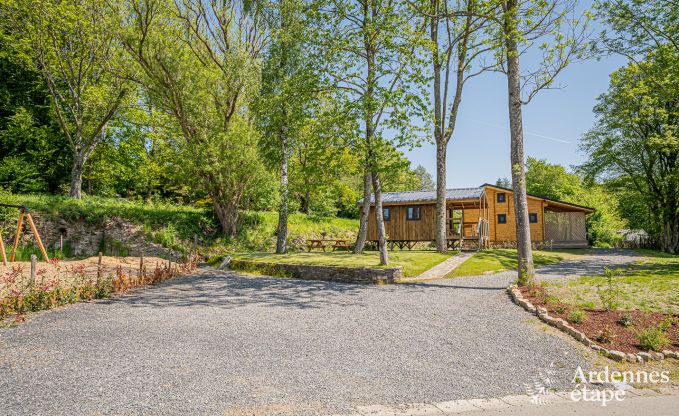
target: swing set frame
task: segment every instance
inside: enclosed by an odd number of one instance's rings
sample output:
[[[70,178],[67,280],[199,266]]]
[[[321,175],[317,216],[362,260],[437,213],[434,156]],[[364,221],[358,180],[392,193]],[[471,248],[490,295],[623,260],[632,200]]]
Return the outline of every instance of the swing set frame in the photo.
[[[35,238],[43,258],[47,262],[49,262],[49,258],[46,251],[31,215],[29,209],[25,206],[20,205],[0,204],[0,207],[7,208],[14,208],[19,210],[19,215],[17,223],[17,227],[13,242],[12,249],[9,260],[9,262],[14,262],[22,230],[23,220],[25,217]],[[0,233],[0,251],[2,258],[2,264],[7,266],[7,258],[3,239]]]

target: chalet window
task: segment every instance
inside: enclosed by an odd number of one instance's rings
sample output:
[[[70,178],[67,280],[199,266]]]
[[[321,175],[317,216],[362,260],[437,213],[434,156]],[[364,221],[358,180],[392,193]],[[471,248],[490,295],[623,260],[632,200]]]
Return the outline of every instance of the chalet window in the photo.
[[[538,214],[536,213],[529,213],[529,222],[532,223],[537,223],[538,221]]]
[[[420,220],[421,218],[421,207],[418,205],[414,205],[412,206],[408,206],[406,210],[406,214],[407,220]]]
[[[507,222],[507,218],[506,214],[498,214],[497,217],[497,223],[500,224],[506,224]]]
[[[497,193],[497,202],[500,203],[505,203],[506,201],[506,193]]]
[[[383,217],[384,221],[389,221],[390,219],[390,211],[391,213],[390,207],[384,207],[383,210]]]

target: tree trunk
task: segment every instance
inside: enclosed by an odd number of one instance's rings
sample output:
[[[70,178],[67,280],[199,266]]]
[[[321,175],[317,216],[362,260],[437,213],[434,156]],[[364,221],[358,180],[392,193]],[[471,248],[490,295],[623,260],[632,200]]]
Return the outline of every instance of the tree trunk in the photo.
[[[663,209],[663,227],[660,242],[662,251],[673,254],[679,254],[679,216],[677,213],[676,206],[665,206]]]
[[[434,137],[436,145],[436,160],[437,164],[436,177],[436,220],[435,224],[436,230],[436,247],[438,251],[443,253],[447,251],[446,230],[446,161],[447,141],[443,134],[443,122],[441,96],[441,72],[442,66],[439,51],[438,29],[439,23],[439,0],[431,0],[430,33],[430,38],[432,46],[433,85],[434,125]]]
[[[444,253],[447,251],[446,213],[446,147],[445,140],[438,140],[437,143],[436,155],[437,165],[437,191],[436,196],[437,200],[436,207],[436,239],[437,251]]]
[[[515,209],[515,216],[518,262],[518,285],[531,285],[534,280],[534,268],[530,235],[530,228],[526,190],[524,146],[523,139],[521,89],[519,54],[517,43],[517,0],[510,0],[506,2],[507,10],[504,20],[504,32],[507,57],[508,104],[511,142],[511,159],[512,181]]]
[[[310,201],[311,197],[309,191],[305,191],[302,197],[301,196],[300,207],[300,211],[305,214],[308,215],[310,214]]]
[[[288,200],[289,196],[288,181],[288,165],[289,159],[287,138],[282,136],[281,140],[282,154],[281,164],[280,195],[281,200],[280,202],[278,223],[277,232],[277,238],[276,253],[281,254],[285,253],[286,249],[288,214]]]
[[[238,211],[238,202],[225,202],[214,196],[212,196],[213,206],[223,232],[226,236],[231,237],[236,236],[238,229],[239,212]]]
[[[78,199],[82,199],[82,180],[83,170],[85,159],[83,155],[79,151],[74,151],[73,158],[69,196]]]
[[[361,210],[359,224],[359,229],[353,253],[358,254],[362,252],[364,248],[367,236],[367,232],[369,217],[371,202],[371,174],[367,172],[364,176],[364,191],[362,208]]]
[[[372,176],[373,187],[375,196],[375,208],[378,237],[378,246],[380,254],[380,265],[388,265],[389,261],[386,240],[386,234],[383,217],[381,187],[380,185],[379,174],[373,171]]]

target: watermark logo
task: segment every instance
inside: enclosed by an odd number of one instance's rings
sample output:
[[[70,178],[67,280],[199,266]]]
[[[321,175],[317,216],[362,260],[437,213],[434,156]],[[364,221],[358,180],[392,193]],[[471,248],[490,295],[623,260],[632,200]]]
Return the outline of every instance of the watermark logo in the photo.
[[[660,371],[632,370],[624,371],[612,370],[607,366],[600,370],[585,371],[582,367],[578,365],[570,382],[575,386],[567,395],[573,402],[591,402],[598,403],[604,407],[611,403],[623,401],[627,395],[626,391],[632,388],[632,383],[636,385],[670,383],[669,371]],[[551,363],[549,369],[539,372],[537,377],[530,383],[524,384],[525,390],[534,405],[547,405],[550,401],[550,397],[554,396],[555,388],[553,380],[555,374],[554,363]]]
[[[544,372],[540,371],[536,379],[534,379],[532,383],[524,385],[527,395],[531,397],[531,404],[544,405],[549,403],[549,395],[553,393],[553,383],[552,378],[554,374],[554,363],[552,362],[549,369]]]
[[[586,402],[595,402],[599,403],[604,407],[613,402],[620,402],[624,400],[626,396],[626,391],[632,388],[631,383],[640,384],[648,384],[669,383],[669,371],[648,371],[644,370],[628,371],[611,370],[607,365],[603,370],[585,371],[578,365],[571,381],[575,386],[570,395],[571,400],[577,402],[581,401]],[[593,387],[598,385],[606,387],[601,389]]]

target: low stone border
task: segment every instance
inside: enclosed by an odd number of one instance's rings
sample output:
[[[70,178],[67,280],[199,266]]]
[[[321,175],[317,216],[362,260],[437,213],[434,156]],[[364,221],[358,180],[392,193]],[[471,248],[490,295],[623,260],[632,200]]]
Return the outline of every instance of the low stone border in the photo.
[[[222,264],[219,268],[224,268],[228,267],[237,271],[254,272],[272,276],[309,280],[318,280],[348,283],[373,284],[383,284],[392,283],[403,278],[402,267],[378,268],[330,266],[298,264],[262,262],[250,261],[235,259],[230,259],[230,261]]]
[[[517,285],[511,285],[506,289],[513,302],[522,307],[527,311],[534,314],[542,321],[554,327],[571,336],[578,341],[605,356],[616,361],[625,361],[634,363],[639,362],[645,362],[653,360],[662,360],[666,358],[670,358],[679,359],[679,352],[667,350],[660,352],[641,352],[634,354],[605,348],[597,345],[584,334],[573,327],[563,319],[550,316],[545,308],[534,306],[528,299],[524,298]]]

